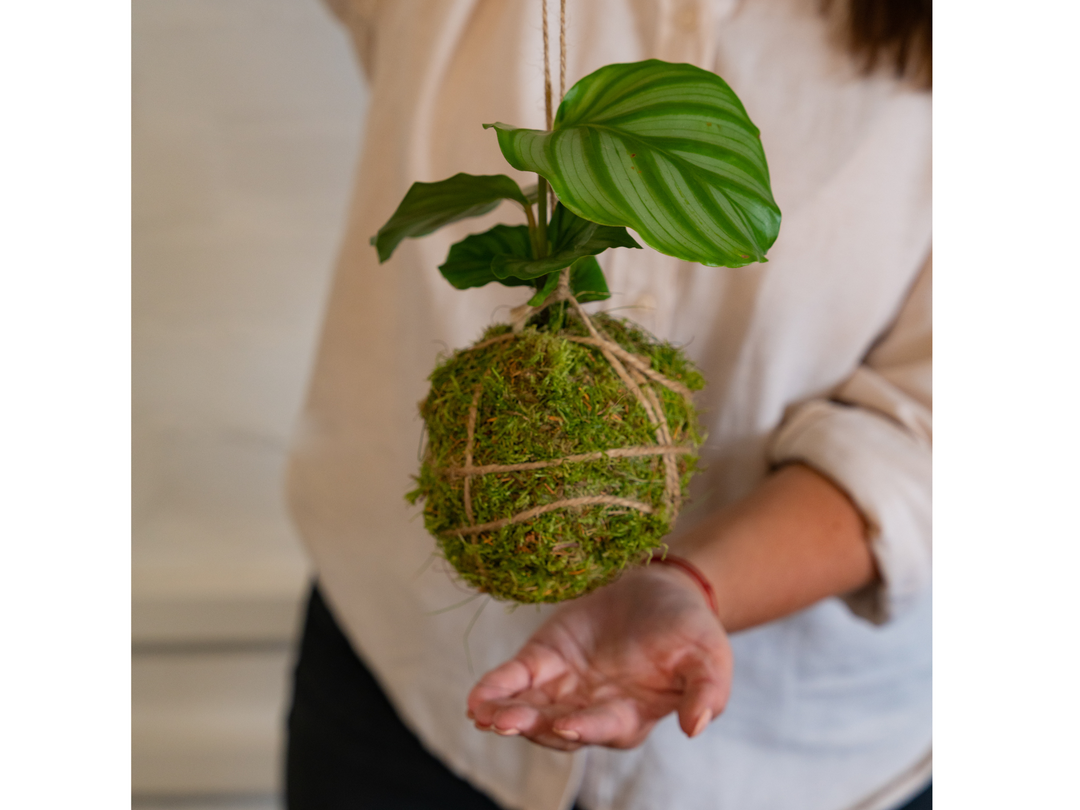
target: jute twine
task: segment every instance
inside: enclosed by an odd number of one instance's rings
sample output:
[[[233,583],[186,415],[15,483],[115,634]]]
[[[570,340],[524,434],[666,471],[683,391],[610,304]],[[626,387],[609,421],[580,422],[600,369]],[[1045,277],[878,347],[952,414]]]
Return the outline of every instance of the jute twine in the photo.
[[[549,131],[552,126],[552,86],[549,50],[550,52],[547,6],[547,0],[542,0],[542,32],[544,56],[545,94],[545,103],[546,125]],[[560,0],[560,43],[559,99],[565,95],[566,59],[566,0]]]
[[[464,458],[461,466],[445,468],[441,471],[449,476],[463,478],[463,498],[467,524],[447,533],[469,536],[528,521],[540,515],[561,509],[600,505],[623,507],[649,514],[656,512],[654,505],[630,499],[601,495],[563,499],[531,508],[505,518],[480,524],[475,522],[470,483],[474,476],[541,469],[606,459],[660,456],[665,469],[665,488],[662,504],[674,517],[681,504],[681,490],[676,456],[694,453],[693,446],[675,444],[659,396],[648,383],[660,384],[690,400],[692,395],[687,387],[666,377],[650,367],[650,361],[631,353],[602,333],[592,321],[569,289],[569,270],[561,273],[559,288],[539,307],[529,307],[526,317],[550,305],[564,301],[571,305],[590,333],[590,338],[567,337],[563,339],[597,348],[644,411],[654,431],[657,444],[649,446],[624,447],[567,456],[555,459],[509,464],[475,465],[474,460],[475,437],[482,391],[482,384],[475,386],[467,417]],[[478,343],[465,351],[473,351],[520,337],[519,330]]]

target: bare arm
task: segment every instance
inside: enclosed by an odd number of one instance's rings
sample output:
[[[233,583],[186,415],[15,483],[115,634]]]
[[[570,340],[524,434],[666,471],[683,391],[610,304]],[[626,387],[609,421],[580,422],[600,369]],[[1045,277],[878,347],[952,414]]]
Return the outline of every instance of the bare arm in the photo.
[[[728,632],[736,632],[789,615],[827,597],[850,592],[872,581],[877,575],[863,519],[847,496],[827,479],[806,465],[792,464],[772,473],[750,496],[727,509],[721,510],[671,546],[671,551],[695,563],[705,573],[716,591],[721,622]]]

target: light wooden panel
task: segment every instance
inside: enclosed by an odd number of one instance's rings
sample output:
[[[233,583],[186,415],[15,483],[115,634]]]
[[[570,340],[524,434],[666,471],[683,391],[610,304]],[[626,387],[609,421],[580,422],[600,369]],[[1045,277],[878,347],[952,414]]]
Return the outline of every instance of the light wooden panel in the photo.
[[[305,388],[337,247],[342,236],[367,97],[343,31],[317,0],[133,0],[133,18],[133,596],[133,787],[137,807],[263,810],[276,805],[292,640],[311,572],[282,503],[283,471]]]

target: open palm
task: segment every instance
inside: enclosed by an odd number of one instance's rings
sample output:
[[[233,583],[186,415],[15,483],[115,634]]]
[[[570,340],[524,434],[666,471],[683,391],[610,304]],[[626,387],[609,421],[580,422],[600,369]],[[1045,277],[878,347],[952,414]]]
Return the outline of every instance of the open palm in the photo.
[[[640,744],[659,719],[676,710],[683,730],[693,737],[723,710],[730,688],[732,661],[727,635],[694,584],[678,570],[653,565],[647,569],[630,572],[615,583],[562,606],[509,661],[483,675],[468,697],[469,715],[480,729],[507,735],[520,734],[537,743],[562,750],[573,750],[589,743],[627,749]]]

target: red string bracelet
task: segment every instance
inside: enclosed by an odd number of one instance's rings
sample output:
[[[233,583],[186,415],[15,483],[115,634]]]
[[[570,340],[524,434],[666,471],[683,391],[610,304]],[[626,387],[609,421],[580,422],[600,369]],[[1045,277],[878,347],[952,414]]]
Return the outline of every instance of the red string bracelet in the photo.
[[[715,591],[703,572],[690,561],[672,554],[659,551],[654,551],[650,559],[650,563],[658,563],[676,566],[692,577],[701,589],[713,613],[719,616],[719,609]]]

